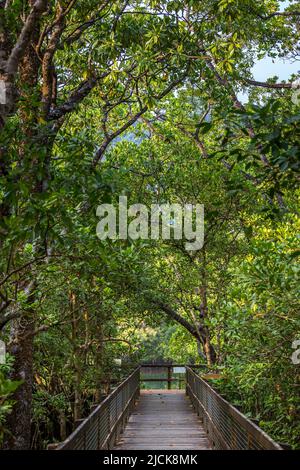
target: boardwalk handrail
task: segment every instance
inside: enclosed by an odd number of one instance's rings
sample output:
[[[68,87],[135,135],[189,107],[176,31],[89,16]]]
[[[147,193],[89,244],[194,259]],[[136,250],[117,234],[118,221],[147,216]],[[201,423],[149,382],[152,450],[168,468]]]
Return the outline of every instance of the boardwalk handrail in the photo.
[[[114,445],[120,433],[124,428],[128,418],[140,391],[140,367],[138,367],[108,396],[107,396],[77,428],[65,441],[58,445],[57,450],[88,450],[111,449]]]
[[[192,402],[195,409],[199,415],[203,422],[204,427],[214,449],[232,450],[284,450],[261,429],[223,398],[204,380],[189,367],[186,367],[186,391]]]

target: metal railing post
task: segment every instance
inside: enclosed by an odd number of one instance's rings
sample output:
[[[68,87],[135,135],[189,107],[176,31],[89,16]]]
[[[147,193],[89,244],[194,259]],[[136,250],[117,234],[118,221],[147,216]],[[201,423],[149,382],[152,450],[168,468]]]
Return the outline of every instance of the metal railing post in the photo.
[[[253,422],[227,401],[210,386],[207,382],[194,372],[191,368],[187,367],[186,372],[186,382],[187,392],[192,402],[195,409],[203,421],[203,424],[210,440],[213,448],[218,449],[247,450],[283,450],[281,446],[277,443]]]
[[[99,405],[95,407],[87,418],[82,421],[71,435],[63,442],[57,445],[56,450],[81,450],[108,449],[113,446],[129,415],[135,402],[139,388],[139,368],[136,368],[121,384],[114,389],[112,393],[102,401]]]

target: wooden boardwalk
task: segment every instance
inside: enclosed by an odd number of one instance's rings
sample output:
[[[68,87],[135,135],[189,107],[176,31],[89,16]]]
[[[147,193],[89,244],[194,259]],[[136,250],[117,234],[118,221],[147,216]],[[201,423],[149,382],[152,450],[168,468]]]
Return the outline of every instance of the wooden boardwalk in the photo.
[[[150,450],[204,450],[211,449],[205,432],[197,415],[194,411],[191,403],[184,391],[178,390],[142,390],[140,398],[136,407],[129,419],[128,423],[114,450],[137,450],[141,449]]]

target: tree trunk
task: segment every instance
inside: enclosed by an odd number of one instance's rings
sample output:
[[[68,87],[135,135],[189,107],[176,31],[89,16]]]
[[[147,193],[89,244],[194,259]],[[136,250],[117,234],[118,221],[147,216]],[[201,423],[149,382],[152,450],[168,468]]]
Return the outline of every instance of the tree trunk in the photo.
[[[74,367],[75,365],[74,390],[74,422],[75,424],[77,420],[81,419],[82,410],[82,406],[81,385],[81,370],[80,366],[76,363],[76,357],[74,358],[75,362]]]
[[[208,316],[207,288],[206,263],[206,258],[204,248],[202,251],[202,261],[201,276],[200,299],[200,317],[199,324],[202,326],[198,328],[201,333],[201,342],[203,347],[203,351],[206,357],[208,367],[210,367],[216,363],[216,353],[215,349],[212,345],[210,339],[210,333],[209,328],[205,325],[205,321]]]
[[[77,307],[77,300],[76,295],[73,291],[69,291],[69,300],[70,310],[72,321],[72,340],[73,356],[74,378],[74,424],[76,425],[77,420],[81,419],[82,398],[81,395],[81,383],[82,371],[80,359],[80,350],[77,345],[78,339],[78,321],[77,314],[78,316]]]
[[[34,310],[28,309],[22,317],[13,321],[11,327],[11,342],[9,348],[9,352],[13,355],[14,359],[13,370],[10,378],[13,380],[23,380],[22,385],[18,388],[13,397],[15,401],[12,412],[9,414],[6,425],[9,431],[4,447],[8,449],[17,450],[26,450],[30,449],[31,437],[31,422],[32,400],[33,376],[33,354],[34,332]],[[28,297],[29,305],[33,302],[35,294],[35,284],[33,283],[30,287],[31,292]]]
[[[6,448],[17,450],[26,450],[30,449],[31,429],[32,395],[33,377],[33,352],[34,330],[34,312],[29,307],[24,314],[22,311],[20,318],[13,321],[11,328],[11,346],[10,351],[14,358],[13,372],[11,378],[14,380],[23,380],[23,384],[19,387],[14,396],[15,402],[12,412],[9,416],[7,423],[10,435],[6,443]],[[26,89],[25,93],[21,93],[24,99],[24,103],[20,110],[22,137],[19,148],[19,166],[21,167],[25,158],[31,158],[31,154],[28,150],[30,146],[30,142],[34,142],[33,136],[36,122],[35,117],[32,117],[26,106],[28,105],[29,95],[35,88],[37,82],[37,78],[39,63],[33,48],[33,44],[28,44],[27,51],[20,64],[20,80],[24,85]],[[34,300],[36,282],[30,280],[32,273],[28,272],[28,280],[24,290],[27,294],[27,301],[30,306]],[[32,187],[35,188],[35,179],[33,176]]]
[[[60,433],[60,440],[63,441],[65,440],[67,436],[66,423],[66,417],[64,411],[61,410],[59,414]]]
[[[96,351],[95,360],[96,370],[96,374],[97,374],[95,383],[96,387],[95,396],[95,402],[99,404],[102,398],[102,380],[103,352],[103,333],[101,324],[98,328],[98,343]]]
[[[207,363],[208,367],[212,367],[216,362],[216,353],[214,347],[211,345],[209,337],[208,336],[204,342],[203,347],[206,358]]]

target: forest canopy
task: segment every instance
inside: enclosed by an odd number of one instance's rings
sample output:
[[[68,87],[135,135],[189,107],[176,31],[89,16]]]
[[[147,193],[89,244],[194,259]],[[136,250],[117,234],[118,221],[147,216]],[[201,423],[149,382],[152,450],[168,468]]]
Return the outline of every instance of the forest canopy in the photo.
[[[298,77],[292,73],[286,82],[275,76],[261,83],[253,74],[253,65],[265,58],[290,64],[299,61],[300,1],[250,0],[0,0],[0,333],[7,351],[5,364],[0,364],[0,444],[9,449],[44,449],[49,443],[64,440],[76,424],[136,363],[155,361],[202,364],[221,373],[214,385],[278,441],[300,448],[299,365],[292,360],[294,342],[300,340],[299,295],[299,189],[300,93]],[[101,204],[118,204],[119,196],[126,196],[129,204],[204,204],[204,241],[201,250],[185,250],[185,240],[119,238],[98,240],[96,208]]]

